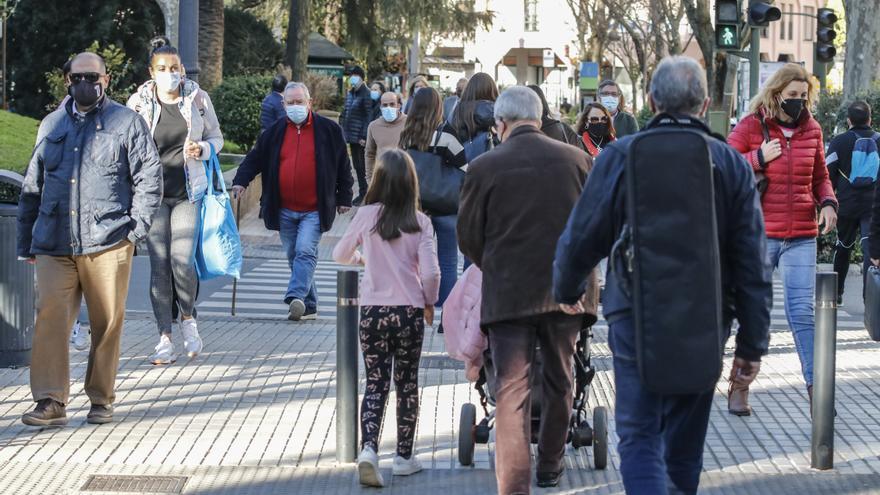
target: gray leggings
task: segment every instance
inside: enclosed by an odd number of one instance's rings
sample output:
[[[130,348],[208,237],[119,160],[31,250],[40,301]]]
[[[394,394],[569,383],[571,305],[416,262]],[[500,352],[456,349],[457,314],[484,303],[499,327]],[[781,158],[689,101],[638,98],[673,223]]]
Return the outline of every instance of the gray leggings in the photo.
[[[171,334],[173,293],[176,291],[182,317],[188,317],[193,315],[198,282],[194,259],[199,222],[201,202],[193,204],[187,199],[177,199],[165,198],[153,218],[147,241],[151,264],[151,284],[150,291],[151,301],[158,328],[160,334]]]

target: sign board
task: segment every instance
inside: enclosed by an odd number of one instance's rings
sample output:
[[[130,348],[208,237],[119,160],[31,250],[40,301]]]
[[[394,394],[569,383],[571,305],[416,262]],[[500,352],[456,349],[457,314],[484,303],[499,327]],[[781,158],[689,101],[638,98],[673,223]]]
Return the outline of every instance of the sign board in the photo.
[[[556,66],[555,61],[555,54],[552,49],[543,49],[543,68],[553,68]]]
[[[599,64],[595,62],[581,62],[579,73],[579,86],[581,90],[590,91],[598,91],[599,75]]]

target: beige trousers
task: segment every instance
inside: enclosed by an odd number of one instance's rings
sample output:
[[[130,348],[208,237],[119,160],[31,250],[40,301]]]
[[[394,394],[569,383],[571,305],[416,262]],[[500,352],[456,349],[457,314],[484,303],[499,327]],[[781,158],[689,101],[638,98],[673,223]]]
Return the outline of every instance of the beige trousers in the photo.
[[[72,326],[78,316],[81,298],[85,297],[91,328],[91,344],[85,382],[85,391],[92,404],[111,405],[115,398],[114,388],[119,359],[121,334],[123,326],[134,248],[130,242],[124,241],[109,249],[95,254],[72,256],[50,256],[40,255],[36,256],[37,308],[30,375],[32,393],[34,401],[50,398],[67,405],[70,389],[69,342]]]

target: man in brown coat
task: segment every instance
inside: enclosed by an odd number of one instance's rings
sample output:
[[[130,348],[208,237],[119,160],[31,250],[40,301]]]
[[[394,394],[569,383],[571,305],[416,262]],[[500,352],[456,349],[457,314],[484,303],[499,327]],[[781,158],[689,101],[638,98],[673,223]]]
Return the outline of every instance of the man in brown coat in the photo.
[[[542,396],[540,433],[538,444],[537,475],[539,487],[556,486],[563,469],[563,458],[572,404],[572,359],[579,331],[596,321],[597,297],[594,279],[584,303],[585,315],[569,316],[561,312],[552,295],[552,267],[556,243],[582,190],[592,160],[583,151],[545,136],[540,130],[542,110],[538,96],[525,86],[506,89],[495,103],[494,112],[497,129],[503,144],[471,162],[462,190],[457,229],[461,251],[483,271],[481,324],[488,329],[489,343],[496,372],[496,472],[499,494],[529,493],[531,485],[529,440],[530,420],[530,374],[538,344],[541,349]]]

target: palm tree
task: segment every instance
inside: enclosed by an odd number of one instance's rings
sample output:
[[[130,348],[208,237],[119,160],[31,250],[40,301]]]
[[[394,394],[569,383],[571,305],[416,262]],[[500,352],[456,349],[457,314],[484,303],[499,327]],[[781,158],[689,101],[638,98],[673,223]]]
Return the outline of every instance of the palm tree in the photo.
[[[204,89],[209,90],[219,85],[222,80],[223,46],[224,42],[224,0],[199,0],[199,63],[200,67],[199,82]]]

